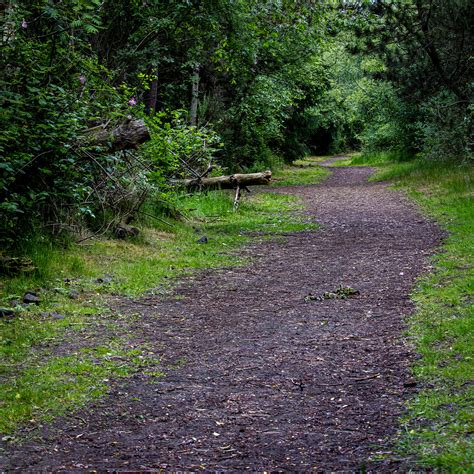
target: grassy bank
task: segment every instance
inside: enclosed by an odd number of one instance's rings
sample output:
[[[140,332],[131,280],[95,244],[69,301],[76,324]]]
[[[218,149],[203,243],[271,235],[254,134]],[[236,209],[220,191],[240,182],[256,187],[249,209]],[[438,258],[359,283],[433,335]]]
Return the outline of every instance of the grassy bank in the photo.
[[[437,221],[449,233],[440,252],[433,259],[433,272],[421,278],[412,296],[416,304],[416,311],[409,321],[409,335],[415,342],[417,352],[422,356],[412,369],[419,382],[420,391],[410,403],[408,413],[403,420],[403,431],[400,442],[402,453],[417,456],[421,465],[437,468],[446,472],[470,472],[474,463],[474,271],[474,170],[473,164],[449,162],[428,162],[418,159],[404,160],[389,154],[375,154],[353,158],[351,165],[376,165],[378,170],[373,179],[388,181],[407,191],[408,195],[420,204],[422,210]]]
[[[177,198],[177,206],[183,218],[176,220],[161,217],[143,222],[141,235],[135,239],[123,241],[104,238],[91,239],[83,244],[61,248],[40,237],[29,243],[27,253],[37,268],[34,273],[0,280],[0,307],[16,309],[12,318],[0,317],[0,432],[5,441],[12,440],[17,426],[33,429],[41,423],[101,396],[120,378],[144,367],[156,376],[160,374],[158,357],[148,348],[133,342],[133,334],[129,333],[130,317],[119,313],[108,301],[117,296],[137,297],[145,293],[166,294],[177,280],[198,269],[246,264],[235,251],[251,239],[264,239],[284,233],[304,230],[315,226],[300,213],[301,203],[294,197],[269,192],[244,194],[238,211],[233,211],[233,193],[214,192]],[[307,170],[287,168],[277,174],[283,180],[297,182],[299,172],[304,182],[318,182],[327,174],[317,169]],[[35,291],[41,300],[39,305],[19,306],[26,291]]]

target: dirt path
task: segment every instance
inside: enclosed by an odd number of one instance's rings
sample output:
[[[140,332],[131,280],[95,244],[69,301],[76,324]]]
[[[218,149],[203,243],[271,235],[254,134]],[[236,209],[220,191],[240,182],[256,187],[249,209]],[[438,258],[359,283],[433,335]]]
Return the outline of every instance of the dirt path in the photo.
[[[403,317],[413,309],[407,298],[416,276],[423,271],[427,256],[440,239],[439,229],[422,217],[404,197],[380,184],[367,184],[368,168],[333,168],[333,175],[321,185],[279,189],[303,196],[308,211],[323,226],[319,231],[290,234],[284,243],[269,242],[250,247],[247,251],[256,258],[250,267],[206,271],[176,289],[183,299],[163,301],[153,296],[139,302],[124,302],[121,310],[142,313],[141,325],[146,339],[162,356],[162,367],[167,377],[156,379],[137,374],[128,385],[114,389],[110,396],[76,418],[63,420],[45,432],[42,439],[9,453],[3,469],[24,471],[78,470],[154,470],[158,469],[231,471],[314,471],[370,469],[375,467],[379,473],[393,471],[399,467],[395,461],[372,462],[374,455],[390,451],[390,437],[395,434],[402,405],[414,390],[407,369],[414,358],[403,336]],[[333,290],[341,283],[361,291],[355,298],[305,302],[305,296]]]

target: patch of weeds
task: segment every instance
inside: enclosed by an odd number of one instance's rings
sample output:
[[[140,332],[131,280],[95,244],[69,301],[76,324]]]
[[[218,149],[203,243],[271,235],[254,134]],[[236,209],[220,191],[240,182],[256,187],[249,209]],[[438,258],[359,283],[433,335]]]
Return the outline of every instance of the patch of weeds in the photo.
[[[318,164],[327,160],[329,158],[326,156],[307,156],[307,157],[293,161],[292,166],[295,167],[303,167],[318,166]]]
[[[421,389],[409,404],[408,413],[403,420],[404,431],[401,436],[400,447],[403,453],[416,456],[421,465],[451,472],[469,472],[474,464],[474,279],[474,171],[472,164],[455,162],[437,162],[414,159],[410,161],[395,161],[386,155],[379,157],[379,169],[373,180],[390,180],[409,194],[428,215],[436,219],[449,233],[440,252],[433,259],[433,273],[421,277],[413,294],[417,312],[409,320],[409,335],[415,342],[417,352],[422,356],[413,367],[414,374],[419,381]],[[371,156],[370,161],[374,164],[375,158]]]
[[[389,164],[408,162],[412,162],[414,158],[413,155],[408,154],[403,151],[387,151],[383,152],[359,153],[351,156],[351,166],[385,166]]]
[[[310,294],[305,297],[305,301],[322,301],[330,299],[346,299],[360,294],[359,290],[355,290],[353,287],[343,286],[341,283],[335,290],[331,291],[327,291],[319,295],[314,295]]]
[[[332,166],[330,167],[337,167],[356,166],[354,165],[353,164],[353,159],[351,158],[346,158],[348,159],[343,159],[336,161],[330,165]],[[362,165],[365,166],[367,165]]]

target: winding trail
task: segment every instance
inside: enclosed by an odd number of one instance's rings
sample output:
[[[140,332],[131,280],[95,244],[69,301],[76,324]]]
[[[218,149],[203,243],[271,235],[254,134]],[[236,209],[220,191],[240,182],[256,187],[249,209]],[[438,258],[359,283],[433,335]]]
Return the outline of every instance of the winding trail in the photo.
[[[248,267],[204,271],[175,289],[180,298],[164,301],[154,295],[137,302],[122,302],[121,311],[141,312],[140,326],[146,340],[161,356],[165,377],[156,379],[138,373],[126,386],[117,386],[107,398],[80,414],[81,424],[75,419],[64,419],[44,433],[42,438],[10,452],[3,470],[38,471],[140,470],[285,471],[336,471],[364,469],[390,473],[401,468],[395,460],[376,461],[380,454],[390,452],[404,401],[415,391],[408,369],[415,356],[403,334],[403,318],[413,310],[408,296],[416,278],[425,269],[428,257],[442,237],[439,228],[423,217],[408,200],[382,183],[367,183],[370,168],[332,168],[332,175],[320,185],[276,189],[303,197],[307,212],[322,225],[318,230],[287,235],[284,242],[266,242],[250,246],[245,251],[256,259]],[[305,296],[333,290],[341,283],[361,291],[354,298],[305,301]]]

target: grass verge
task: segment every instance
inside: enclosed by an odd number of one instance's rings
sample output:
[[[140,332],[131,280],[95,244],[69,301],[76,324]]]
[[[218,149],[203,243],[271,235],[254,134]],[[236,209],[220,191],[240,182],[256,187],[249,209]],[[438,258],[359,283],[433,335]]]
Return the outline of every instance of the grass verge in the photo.
[[[301,160],[296,160],[292,166],[285,166],[275,171],[273,176],[274,180],[272,184],[274,186],[312,185],[319,182],[325,178],[330,174],[329,170],[317,165],[322,161],[328,158],[326,157],[308,157]]]
[[[233,193],[213,192],[207,194],[182,196],[178,205],[186,220],[149,220],[137,239],[125,241],[97,239],[80,246],[74,245],[61,249],[40,237],[31,242],[27,253],[37,268],[36,273],[0,280],[0,306],[16,309],[13,318],[0,317],[0,434],[4,441],[15,440],[15,430],[20,426],[33,430],[39,424],[66,413],[104,394],[115,380],[143,367],[143,362],[155,367],[150,371],[159,374],[159,360],[145,347],[135,346],[129,333],[128,318],[107,305],[109,295],[138,296],[145,293],[165,293],[176,279],[197,269],[245,264],[235,251],[239,246],[255,238],[264,239],[290,232],[296,232],[316,227],[301,214],[302,205],[295,197],[268,192],[245,195],[237,212],[233,210]],[[299,172],[305,183],[309,178],[305,170],[287,168],[280,176],[296,181]],[[39,305],[20,305],[25,291],[35,291],[41,299]],[[311,182],[321,180],[326,174],[312,170]]]
[[[409,335],[414,339],[417,352],[422,356],[412,369],[419,382],[421,389],[409,405],[407,414],[402,421],[404,429],[400,441],[400,448],[404,454],[415,455],[422,466],[439,469],[444,472],[469,472],[474,464],[474,313],[474,167],[468,163],[426,161],[419,159],[399,161],[399,157],[388,154],[376,154],[355,158],[352,164],[377,166],[378,170],[372,179],[392,181],[397,187],[405,189],[424,211],[449,232],[440,253],[433,258],[433,272],[421,278],[412,296],[416,304],[416,312],[409,320]]]

